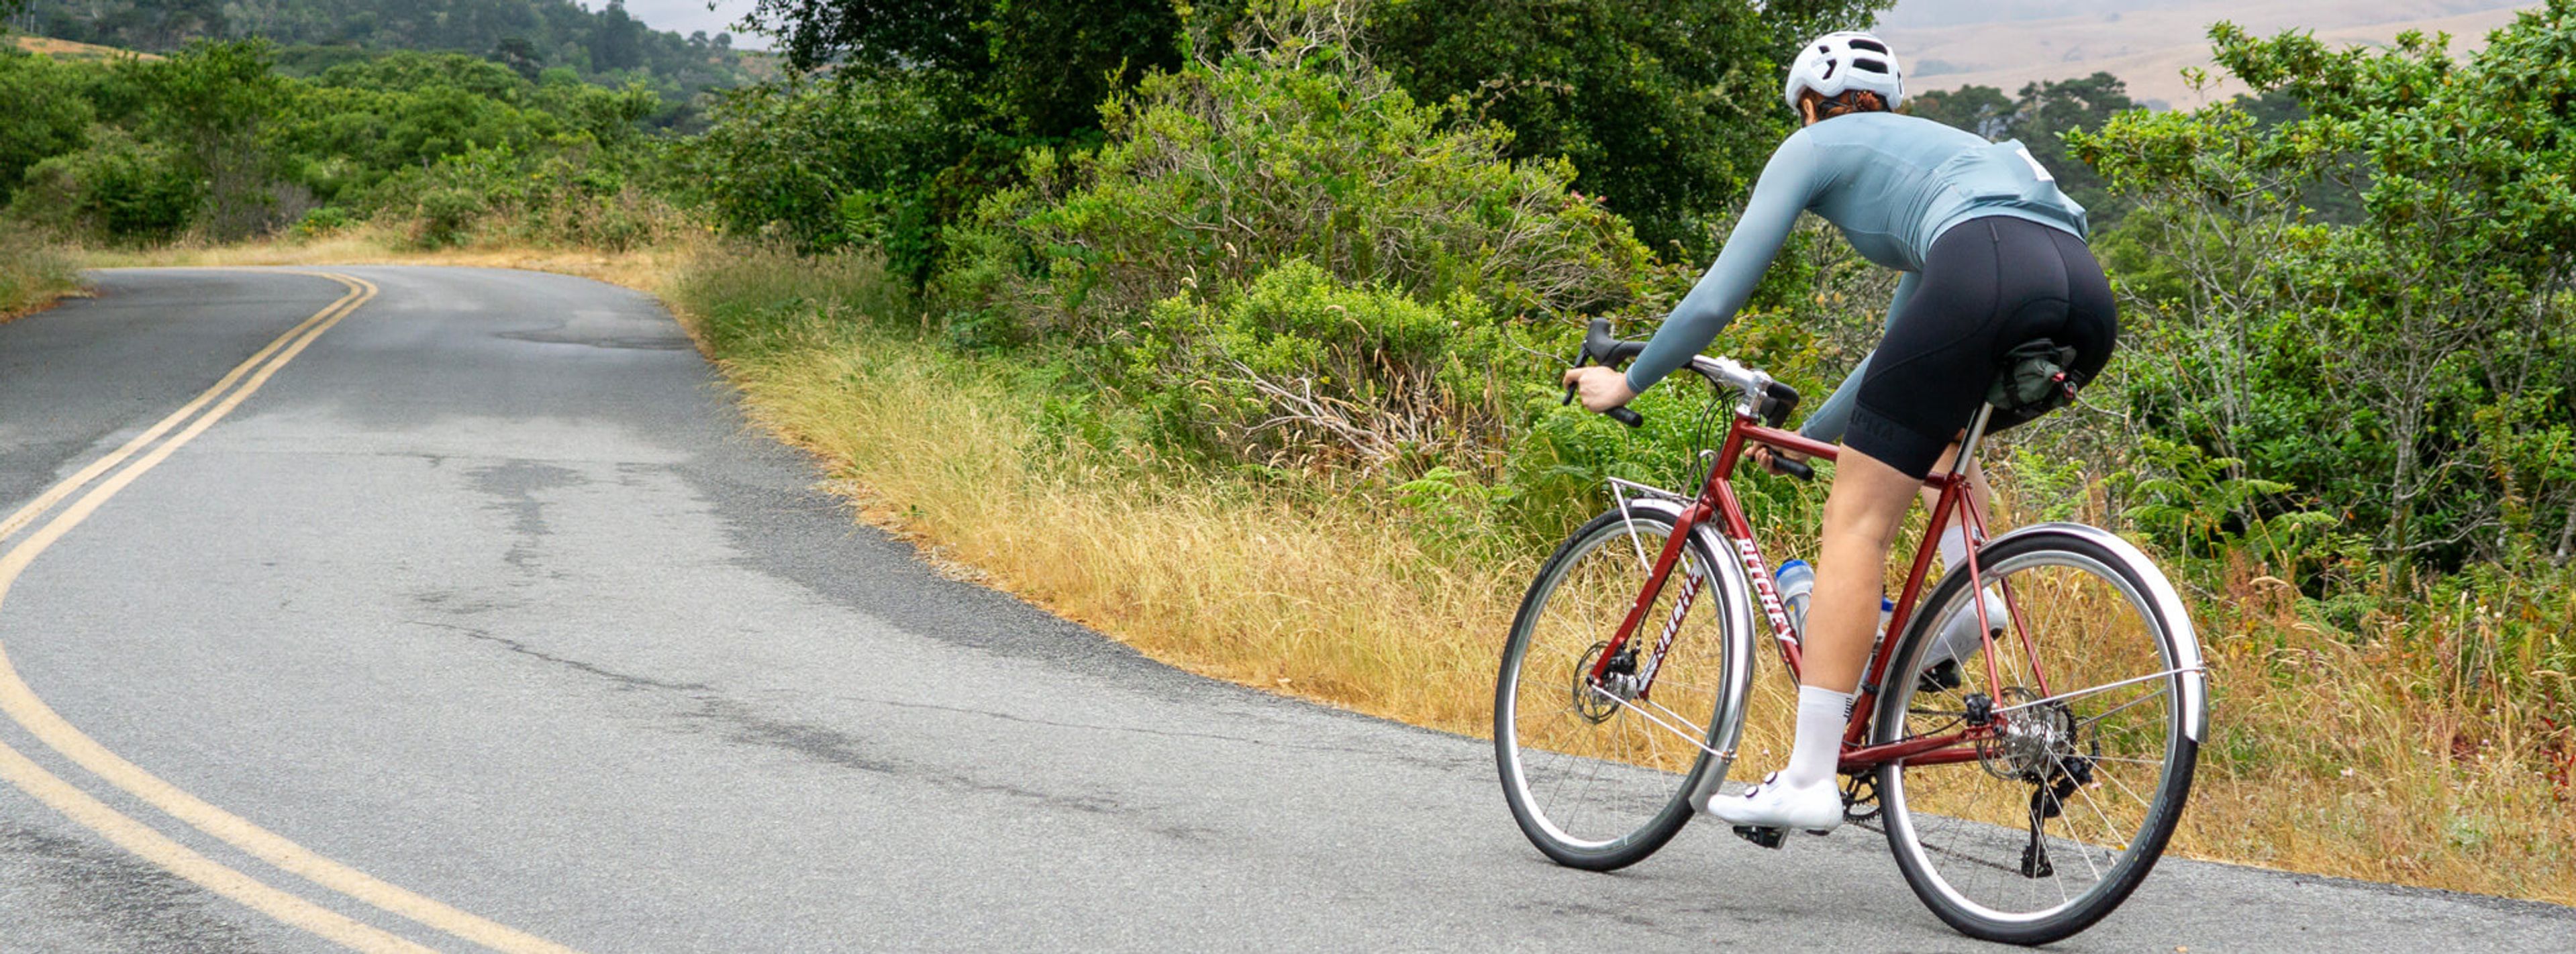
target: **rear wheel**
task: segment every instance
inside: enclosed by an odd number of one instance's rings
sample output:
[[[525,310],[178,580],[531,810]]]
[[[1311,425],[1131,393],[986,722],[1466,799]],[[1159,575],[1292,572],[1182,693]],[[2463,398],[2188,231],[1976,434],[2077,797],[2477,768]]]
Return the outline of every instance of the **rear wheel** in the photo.
[[[1609,679],[1596,682],[1590,675],[1645,583],[1675,525],[1662,513],[1632,509],[1627,516],[1614,509],[1576,531],[1545,564],[1526,595],[1506,643],[1496,689],[1495,746],[1503,787],[1514,818],[1534,844],[1559,864],[1605,871],[1635,863],[1662,847],[1692,816],[1688,795],[1714,765],[1707,748],[1722,720],[1727,646],[1723,631],[1724,600],[1710,575],[1718,566],[1713,555],[1692,540],[1632,638],[1614,658]],[[1692,594],[1688,609],[1661,660],[1654,659],[1655,646],[1684,593]]]
[[[1979,553],[1982,579],[2022,623],[1998,620],[1991,648],[1961,660],[1954,679],[1919,676],[1950,619],[1977,611],[1964,571],[1945,578],[1927,599],[1894,655],[1872,735],[1876,743],[1954,733],[1988,710],[1994,737],[1974,747],[1974,760],[1943,764],[1891,763],[1877,776],[1887,838],[1910,887],[1944,921],[1974,938],[2018,944],[2046,944],[2081,932],[2117,907],[2149,873],[2175,828],[2193,777],[2198,744],[2191,734],[2199,697],[2177,670],[2198,659],[2196,649],[2179,645],[2189,628],[2169,625],[2156,606],[2153,565],[2077,533],[2043,531],[2006,538]]]

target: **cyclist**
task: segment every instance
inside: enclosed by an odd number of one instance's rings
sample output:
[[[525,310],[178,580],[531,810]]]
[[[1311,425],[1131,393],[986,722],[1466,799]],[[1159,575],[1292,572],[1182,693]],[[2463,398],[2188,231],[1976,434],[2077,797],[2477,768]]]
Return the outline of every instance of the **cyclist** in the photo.
[[[1708,346],[1746,300],[1802,210],[1831,221],[1864,258],[1902,272],[1881,345],[1809,419],[1809,435],[1843,442],[1825,508],[1813,603],[1802,639],[1804,670],[1789,764],[1743,794],[1712,799],[1710,812],[1735,825],[1824,831],[1840,825],[1844,808],[1836,782],[1839,745],[1872,642],[1886,558],[1912,497],[1938,463],[1950,458],[2010,349],[2041,337],[2076,350],[2070,377],[2088,381],[2108,361],[2118,329],[2109,284],[2085,244],[2086,214],[2018,142],[1995,143],[1932,121],[1891,112],[1902,99],[1901,68],[1885,43],[1865,32],[1836,32],[1806,44],[1788,72],[1783,98],[1805,121],[1773,154],[1716,262],[1672,312],[1625,374],[1597,366],[1569,371],[1565,380],[1593,412],[1625,404]],[[1945,537],[1940,546],[1950,566],[1964,553],[1964,537]],[[2022,423],[2030,416],[1996,413],[1989,432]]]

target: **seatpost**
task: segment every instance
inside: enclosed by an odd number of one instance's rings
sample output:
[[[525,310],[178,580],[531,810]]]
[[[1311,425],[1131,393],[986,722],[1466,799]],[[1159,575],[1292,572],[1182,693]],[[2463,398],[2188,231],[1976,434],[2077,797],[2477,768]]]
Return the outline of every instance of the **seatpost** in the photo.
[[[1991,403],[1981,403],[1970,425],[1950,472],[1957,475],[1965,475],[1969,464],[1973,459],[1994,407]]]

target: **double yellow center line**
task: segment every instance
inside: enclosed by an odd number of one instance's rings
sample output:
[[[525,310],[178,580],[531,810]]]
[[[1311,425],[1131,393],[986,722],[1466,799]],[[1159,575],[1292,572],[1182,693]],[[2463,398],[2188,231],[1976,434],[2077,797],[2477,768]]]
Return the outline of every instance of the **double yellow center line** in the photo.
[[[173,786],[105,748],[62,718],[23,681],[0,645],[0,710],[37,739],[109,784],[198,830],[288,872],[358,901],[496,951],[567,954],[571,949],[461,911],[330,860]],[[0,554],[0,604],[30,561],[124,488],[230,413],[318,337],[377,295],[378,287],[362,279],[331,273],[302,273],[330,279],[347,287],[347,293],[273,341],[222,377],[215,385],[106,456],[84,467],[0,521],[0,542],[36,527]],[[99,800],[0,741],[0,777],[82,825],[191,883],[355,950],[417,952],[432,949],[327,908],[214,861]]]

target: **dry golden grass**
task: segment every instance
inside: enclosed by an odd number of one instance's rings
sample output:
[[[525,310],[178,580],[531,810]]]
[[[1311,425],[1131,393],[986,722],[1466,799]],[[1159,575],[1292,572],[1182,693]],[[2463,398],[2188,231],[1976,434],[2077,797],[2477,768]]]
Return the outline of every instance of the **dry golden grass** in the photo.
[[[424,250],[410,247],[406,233],[398,228],[366,225],[307,240],[281,239],[226,245],[183,243],[148,249],[94,249],[76,253],[87,267],[298,266],[388,264],[514,268],[577,275],[650,292],[660,286],[664,279],[695,253],[693,244],[673,243],[614,252],[575,247],[477,246]]]
[[[62,297],[75,297],[81,294],[76,264],[73,257],[56,248],[19,235],[0,233],[0,323],[48,308]]]
[[[901,339],[870,338],[865,346],[724,361],[760,422],[834,464],[841,486],[870,515],[907,533],[937,559],[973,568],[986,582],[1116,636],[1155,656],[1204,674],[1297,694],[1437,728],[1480,734],[1488,718],[1495,652],[1531,563],[1478,569],[1436,569],[1407,535],[1385,533],[1362,513],[1324,511],[1229,488],[1139,476],[1116,465],[1032,459],[1036,436],[1018,394],[950,365],[935,351]]]
[[[829,308],[801,329],[732,343],[691,309],[761,292],[760,271],[811,268],[789,257],[730,254],[683,270],[681,285],[647,286],[678,306],[764,426],[821,457],[866,518],[911,537],[933,559],[1195,672],[1442,730],[1487,736],[1500,647],[1521,593],[1545,553],[1485,562],[1426,551],[1400,509],[1367,497],[1288,493],[1203,477],[1049,441],[1038,424],[1037,397],[998,369]],[[2204,632],[2216,685],[2212,734],[2173,854],[2319,873],[2576,904],[2576,819],[2562,792],[2525,765],[2527,738],[2454,758],[2458,722],[2481,710],[2479,700],[2400,697],[2373,661],[2312,630],[2276,650],[2272,631]],[[1785,757],[1793,692],[1765,648],[1738,773],[1755,776]],[[830,300],[825,291],[771,289],[771,300]],[[1773,556],[1795,553],[1796,528],[1785,528]],[[2248,593],[2214,593],[2215,599],[2247,604]],[[2098,498],[2078,518],[2103,520]],[[696,279],[735,287],[682,287]]]
[[[32,53],[69,61],[98,61],[130,58],[148,62],[164,60],[162,56],[112,47],[59,39],[21,34],[7,37],[17,48]]]

